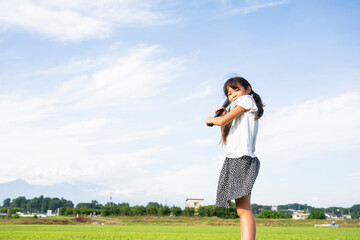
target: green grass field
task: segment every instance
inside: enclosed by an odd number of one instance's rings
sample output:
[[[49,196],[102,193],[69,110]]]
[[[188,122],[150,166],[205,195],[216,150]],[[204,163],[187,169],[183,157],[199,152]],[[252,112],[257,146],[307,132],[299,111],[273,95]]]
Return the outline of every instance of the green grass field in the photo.
[[[219,240],[224,239],[231,240],[240,239],[240,230],[239,226],[170,226],[148,225],[67,225],[37,225],[29,224],[25,225],[11,224],[0,225],[0,239],[24,239],[28,240],[69,239],[103,239],[109,240],[113,239],[150,240],[167,240],[171,239],[178,240],[192,239],[201,240]],[[360,228],[327,228],[293,227],[266,227],[262,226],[257,228],[257,239],[262,240],[303,240],[307,239],[312,240],[360,240]]]

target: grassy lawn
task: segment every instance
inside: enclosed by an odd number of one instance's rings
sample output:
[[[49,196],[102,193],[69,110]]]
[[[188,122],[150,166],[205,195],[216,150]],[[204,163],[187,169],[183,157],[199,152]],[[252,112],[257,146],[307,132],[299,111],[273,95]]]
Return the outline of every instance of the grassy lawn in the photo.
[[[188,239],[205,240],[236,239],[240,239],[240,230],[239,226],[174,226],[144,225],[140,224],[134,225],[90,225],[86,224],[72,225],[39,225],[29,224],[25,225],[13,224],[4,224],[0,226],[0,239],[24,239],[31,240],[35,239],[39,240],[52,239],[135,239],[146,239],[150,240],[158,239],[162,240],[169,239],[179,240]],[[282,239],[287,240],[307,239],[312,240],[318,240],[322,239],[333,240],[347,239],[351,240],[360,239],[360,228],[331,228],[289,227],[257,227],[257,239],[264,240],[278,240]]]
[[[5,224],[40,224],[71,225],[82,224],[103,223],[106,225],[158,225],[165,226],[163,225],[172,226],[239,226],[239,218],[235,219],[224,219],[216,217],[189,217],[181,216],[177,217],[161,216],[119,216],[101,217],[85,218],[81,217],[79,218],[58,216],[60,217],[37,218],[39,219],[30,218],[8,219],[6,218],[0,219],[0,225]],[[256,225],[259,227],[308,227],[313,228],[315,224],[330,224],[331,220],[306,219],[302,220],[286,219],[256,219]],[[336,223],[339,224],[341,228],[360,228],[360,219],[354,219],[352,220],[337,220]]]

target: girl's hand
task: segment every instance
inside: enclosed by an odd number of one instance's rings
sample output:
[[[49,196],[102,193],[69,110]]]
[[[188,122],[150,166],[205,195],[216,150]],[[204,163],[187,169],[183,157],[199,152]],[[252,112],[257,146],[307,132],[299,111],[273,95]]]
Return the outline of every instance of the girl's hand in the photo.
[[[208,117],[206,121],[206,125],[209,126],[214,123],[212,121],[213,117]]]
[[[215,116],[217,112],[221,110],[223,110],[222,114],[220,115],[223,116],[227,113],[226,108],[222,107],[220,107],[216,109],[215,114]]]

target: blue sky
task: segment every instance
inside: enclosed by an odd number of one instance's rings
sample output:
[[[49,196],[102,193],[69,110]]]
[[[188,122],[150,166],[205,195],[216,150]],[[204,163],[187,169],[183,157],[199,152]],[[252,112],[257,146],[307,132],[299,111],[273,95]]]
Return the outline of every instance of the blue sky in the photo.
[[[64,1],[24,0],[0,1],[0,156],[2,163],[1,183],[21,178],[33,184],[48,185],[65,181],[71,183],[82,181],[107,186],[108,190],[98,193],[99,200],[108,198],[111,191],[115,202],[128,202],[132,205],[156,201],[173,205],[183,205],[187,197],[205,198],[205,204],[214,204],[218,179],[224,156],[224,148],[218,145],[220,138],[219,128],[206,128],[205,121],[225,99],[221,89],[227,78],[236,74],[245,77],[266,103],[265,114],[261,120],[256,153],[261,161],[261,169],[253,190],[252,201],[261,204],[282,204],[298,202],[324,208],[333,205],[348,207],[359,203],[360,193],[354,189],[360,182],[359,144],[360,140],[360,58],[359,3],[355,1],[275,1],[255,0],[233,1],[222,0],[184,1],[118,1],[112,0],[87,2],[82,0]]]

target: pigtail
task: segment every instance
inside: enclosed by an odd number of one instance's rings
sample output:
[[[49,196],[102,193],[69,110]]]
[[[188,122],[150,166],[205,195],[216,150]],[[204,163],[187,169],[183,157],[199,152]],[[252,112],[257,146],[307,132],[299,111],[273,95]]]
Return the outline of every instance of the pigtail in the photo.
[[[260,119],[262,117],[264,110],[263,108],[264,106],[261,99],[259,95],[252,90],[251,90],[250,94],[252,94],[255,102],[257,106],[258,109],[256,118],[254,119],[256,120]]]
[[[221,129],[222,141],[219,143],[222,143],[226,145],[227,141],[227,137],[229,133],[230,129],[232,125],[232,122],[229,123],[223,127]]]

